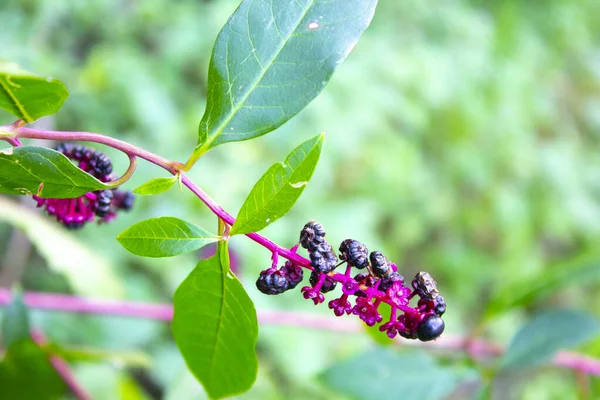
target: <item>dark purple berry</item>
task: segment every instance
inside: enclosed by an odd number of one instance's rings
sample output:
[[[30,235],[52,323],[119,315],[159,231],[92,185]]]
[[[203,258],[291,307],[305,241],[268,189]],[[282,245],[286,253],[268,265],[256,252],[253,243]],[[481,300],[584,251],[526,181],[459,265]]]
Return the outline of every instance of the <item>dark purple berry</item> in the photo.
[[[404,283],[404,277],[397,272],[393,272],[390,276],[390,277],[386,279],[382,279],[378,287],[378,291],[386,292],[389,287],[391,287],[394,282],[399,282],[397,281]]]
[[[435,303],[436,303],[434,311],[435,311],[436,315],[441,316],[445,313],[446,309],[446,303],[443,297],[444,296],[438,295],[436,299],[435,298]]]
[[[71,153],[74,145],[72,143],[68,143],[64,142],[66,143],[61,143],[57,145],[56,150],[57,151],[65,155],[66,157],[71,158],[72,156],[72,154]]]
[[[417,329],[417,336],[419,340],[424,342],[433,340],[439,337],[443,332],[445,327],[445,323],[438,315],[432,315],[422,320]]]
[[[269,269],[261,272],[259,277],[256,282],[256,286],[258,290],[265,294],[270,295],[275,295],[280,294],[284,292],[288,289],[288,281],[284,275],[279,271],[273,269]]]
[[[110,211],[114,195],[112,190],[106,190],[99,192],[96,201],[95,212],[96,216],[100,217],[104,217],[108,215]]]
[[[296,287],[303,279],[303,268],[288,261],[284,265],[280,270],[283,275],[287,278],[288,284],[288,289],[292,289]]]
[[[79,145],[74,145],[71,151],[71,157],[77,161],[81,161],[82,160],[87,149],[85,146]]]
[[[414,332],[405,331],[399,330],[398,333],[401,336],[406,339],[414,340],[417,339],[417,334]]]
[[[325,293],[334,290],[337,284],[337,282],[328,276],[327,276],[324,281],[321,287],[320,292]],[[313,271],[309,279],[310,284],[314,287],[317,283],[319,279],[320,274],[314,271]]]
[[[439,292],[437,288],[436,283],[431,276],[431,275],[426,272],[419,272],[415,277],[412,282],[412,286],[421,298],[427,300],[434,300],[439,296]]]
[[[110,175],[113,169],[112,164],[109,158],[103,153],[99,151],[95,151],[91,156],[89,161],[90,171],[95,177],[101,180],[106,177]]]
[[[338,260],[334,253],[332,247],[326,242],[324,242],[315,248],[310,251],[309,256],[311,261],[311,265],[317,272],[324,273],[328,273],[334,269],[337,265]]]
[[[324,242],[324,237],[326,233],[324,227],[316,221],[310,220],[304,227],[301,231],[299,241],[302,247],[310,250],[317,247]]]
[[[339,248],[340,254],[340,259],[345,260],[348,264],[357,268],[362,269],[366,268],[368,264],[368,250],[366,246],[359,242],[351,239],[347,239],[341,243]]]
[[[133,206],[135,200],[135,196],[130,192],[124,192],[124,194],[122,200],[119,207],[127,211],[131,210]]]
[[[372,251],[369,256],[371,263],[371,267],[374,274],[378,277],[382,279],[389,279],[394,272],[391,265],[390,261],[379,251]]]

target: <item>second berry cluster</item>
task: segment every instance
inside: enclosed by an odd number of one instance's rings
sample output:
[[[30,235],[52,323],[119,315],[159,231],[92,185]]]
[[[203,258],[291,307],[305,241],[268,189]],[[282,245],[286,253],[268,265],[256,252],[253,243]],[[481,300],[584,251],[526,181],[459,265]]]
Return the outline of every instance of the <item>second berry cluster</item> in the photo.
[[[328,305],[336,316],[349,315],[356,315],[369,326],[373,326],[385,320],[379,311],[380,304],[387,303],[391,308],[389,319],[378,328],[392,338],[399,335],[405,338],[426,341],[434,340],[441,335],[445,327],[442,317],[446,309],[446,302],[437,289],[437,284],[428,272],[418,272],[407,287],[404,277],[398,272],[398,267],[379,251],[369,252],[365,245],[353,239],[346,239],[339,245],[339,257],[325,239],[326,233],[324,227],[315,221],[309,221],[300,232],[299,244],[291,249],[295,252],[300,245],[309,252],[311,274],[309,279],[310,285],[301,288],[304,298],[312,300],[315,305],[325,302],[324,294],[333,290],[340,284],[342,293],[340,297],[329,301]],[[262,271],[256,283],[258,289],[265,294],[276,295],[296,287],[303,279],[303,268],[289,261],[279,268],[276,254],[274,254],[272,267]],[[419,297],[416,307],[408,306],[413,297]],[[335,270],[345,263],[346,267],[343,273]],[[353,273],[354,268],[361,271],[357,274]]]

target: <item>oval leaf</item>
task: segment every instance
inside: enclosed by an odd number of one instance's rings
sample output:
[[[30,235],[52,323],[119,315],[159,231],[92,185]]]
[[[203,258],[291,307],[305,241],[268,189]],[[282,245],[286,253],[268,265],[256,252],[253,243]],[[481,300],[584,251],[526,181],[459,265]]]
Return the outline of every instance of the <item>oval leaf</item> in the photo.
[[[445,398],[454,388],[458,382],[467,378],[463,371],[438,365],[430,355],[423,352],[412,352],[400,353],[389,348],[379,348],[337,364],[330,368],[321,375],[320,379],[324,384],[337,393],[353,398],[365,400],[435,400]]]
[[[168,178],[156,178],[149,181],[143,184],[137,188],[133,190],[133,193],[140,195],[153,195],[163,193],[167,191],[174,185],[177,180],[176,176]]]
[[[580,285],[590,285],[600,280],[600,254],[594,252],[583,255],[579,255],[572,259],[560,262],[539,272],[538,276],[532,276],[525,280],[521,279],[515,282],[510,283],[505,287],[496,292],[486,306],[485,317],[491,318],[505,311],[531,304],[569,286]]]
[[[596,319],[589,315],[581,312],[566,310],[550,310],[532,319],[517,332],[503,358],[501,365],[503,369],[535,367],[541,365],[552,357],[554,353],[561,349],[573,347],[584,343],[598,334],[600,325]]]
[[[265,173],[255,185],[242,206],[230,234],[242,234],[259,231],[284,215],[290,210],[300,196],[312,176],[321,152],[324,135],[321,134],[305,142],[293,150],[283,163],[276,163]]]
[[[196,250],[208,244],[220,240],[218,237],[203,229],[197,226],[174,217],[161,217],[159,218],[153,218],[142,221],[131,226],[117,236],[117,239],[125,249],[136,255],[148,257],[169,257]]]
[[[24,121],[28,123],[33,122],[41,117],[56,113],[62,106],[68,96],[68,92],[63,83],[56,79],[39,77],[22,70],[15,63],[0,62],[0,107]]]
[[[215,44],[209,68],[207,107],[199,128],[199,154],[222,143],[249,139],[265,134],[277,128],[305,107],[323,88],[339,65],[345,60],[372,19],[377,0],[301,0],[292,2],[279,0],[244,0],[220,32]]]
[[[46,354],[41,348],[30,339],[14,343],[8,348],[0,366],[0,377],[1,399],[6,400],[39,399],[60,399],[65,395],[66,387],[60,376],[50,363]]]
[[[256,312],[253,304],[240,282],[229,270],[229,262],[226,244],[220,244],[217,255],[208,259],[200,261],[192,272],[181,284],[174,295],[174,314],[172,328],[176,343],[190,370],[201,383],[211,398],[222,398],[246,391],[251,387],[256,378],[258,363],[255,349],[258,332]]]
[[[86,193],[108,187],[92,176],[86,173],[73,164],[66,156],[49,148],[33,146],[20,146],[0,152],[0,192],[12,194],[36,194],[41,197],[48,198],[71,198],[78,197]]]

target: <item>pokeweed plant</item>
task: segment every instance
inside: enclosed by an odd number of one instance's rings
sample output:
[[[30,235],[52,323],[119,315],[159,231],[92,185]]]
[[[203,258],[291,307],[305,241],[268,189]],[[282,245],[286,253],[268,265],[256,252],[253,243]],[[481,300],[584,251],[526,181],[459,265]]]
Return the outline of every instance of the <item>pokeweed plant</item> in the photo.
[[[315,171],[325,136],[317,135],[296,147],[283,162],[276,163],[256,182],[235,219],[185,175],[207,151],[225,143],[252,139],[274,130],[298,113],[319,94],[337,68],[347,57],[372,19],[378,0],[301,0],[293,2],[244,0],[229,19],[217,37],[210,62],[206,110],[200,122],[196,147],[186,162],[172,161],[117,139],[97,133],[41,130],[27,126],[41,117],[57,113],[69,94],[58,79],[35,76],[10,63],[0,63],[0,107],[19,118],[16,122],[0,127],[0,138],[12,146],[0,152],[0,193],[32,195],[38,205],[68,229],[78,229],[93,221],[107,223],[134,206],[134,195],[158,195],[179,182],[195,194],[218,218],[218,229],[214,233],[183,220],[168,216],[137,222],[118,235],[117,240],[132,254],[148,257],[169,257],[196,250],[210,243],[218,243],[214,257],[199,262],[175,292],[172,329],[175,341],[190,370],[202,384],[211,398],[220,398],[249,390],[256,378],[257,360],[255,348],[258,332],[256,311],[242,284],[229,269],[228,240],[232,235],[245,235],[272,252],[272,265],[260,273],[255,286],[262,292],[273,296],[294,288],[303,280],[303,268],[310,271],[309,285],[302,287],[302,295],[316,304],[324,302],[324,294],[340,284],[343,295],[328,302],[335,315],[355,314],[370,327],[384,321],[378,306],[386,302],[391,308],[389,319],[378,328],[392,338],[399,335],[409,339],[432,340],[440,336],[444,329],[443,315],[446,305],[432,277],[422,271],[407,285],[395,264],[378,251],[369,253],[366,246],[352,239],[342,240],[338,255],[325,239],[325,230],[321,224],[311,220],[300,231],[298,242],[289,248],[278,245],[257,233],[286,214],[298,199]],[[140,158],[165,169],[173,177],[152,179],[131,192],[120,189],[134,173]],[[121,177],[116,176],[108,157],[95,149],[74,142],[99,143],[121,151],[129,157],[129,167]],[[55,149],[21,144],[23,139],[62,141]],[[308,259],[297,253],[300,246],[308,251]],[[408,304],[414,296],[420,299],[414,308]],[[335,271],[345,262],[345,272]],[[353,267],[362,271],[354,276]],[[287,260],[280,266],[280,258]]]

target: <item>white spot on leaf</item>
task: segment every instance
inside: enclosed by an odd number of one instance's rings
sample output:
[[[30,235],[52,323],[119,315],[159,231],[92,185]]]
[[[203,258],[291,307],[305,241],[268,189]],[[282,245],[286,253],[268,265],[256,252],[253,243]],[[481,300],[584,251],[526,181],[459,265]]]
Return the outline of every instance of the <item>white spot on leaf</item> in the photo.
[[[268,219],[267,217],[266,222],[269,223],[271,219],[269,217]]]
[[[319,28],[320,26],[318,22],[317,21],[313,21],[308,24],[308,29],[311,30],[315,30]]]
[[[290,184],[293,188],[297,188],[298,189],[303,187],[307,185],[309,183],[306,181],[300,181],[302,182],[290,183]]]

